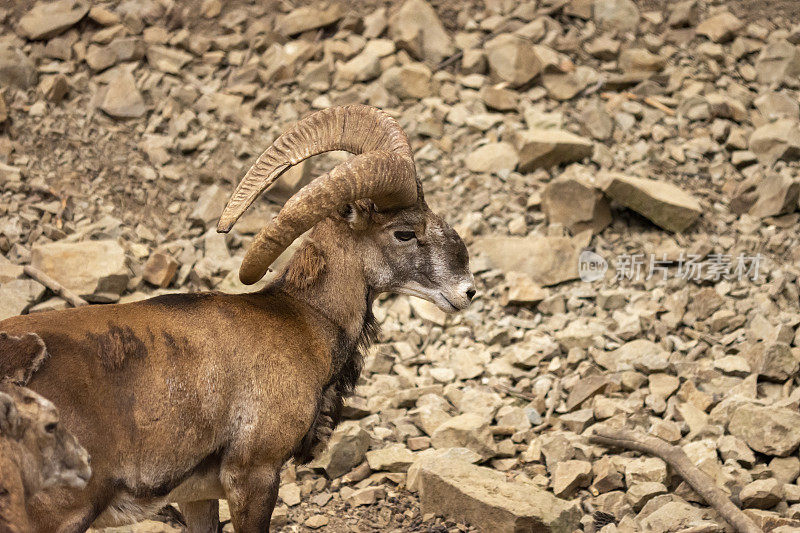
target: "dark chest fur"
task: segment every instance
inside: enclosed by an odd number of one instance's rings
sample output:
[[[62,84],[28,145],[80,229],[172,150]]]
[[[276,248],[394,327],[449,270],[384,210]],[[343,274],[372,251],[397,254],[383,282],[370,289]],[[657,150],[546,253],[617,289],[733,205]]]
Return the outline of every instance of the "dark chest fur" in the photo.
[[[329,381],[322,390],[318,399],[316,413],[311,426],[293,454],[295,460],[301,464],[309,462],[324,447],[333,431],[340,421],[344,400],[353,393],[362,369],[366,350],[376,339],[379,328],[369,307],[360,333],[356,338],[347,335],[344,331],[340,331],[336,343],[331,352],[333,373]]]

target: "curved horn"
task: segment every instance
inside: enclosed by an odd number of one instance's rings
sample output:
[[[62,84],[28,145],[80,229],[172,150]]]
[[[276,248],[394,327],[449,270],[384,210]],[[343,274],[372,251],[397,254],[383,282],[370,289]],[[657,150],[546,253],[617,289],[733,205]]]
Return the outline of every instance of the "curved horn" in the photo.
[[[288,200],[280,212],[256,237],[245,257],[240,270],[240,278],[244,284],[253,284],[263,277],[269,266],[292,241],[343,204],[363,198],[370,198],[379,210],[413,205],[417,198],[417,186],[414,163],[407,137],[395,120],[378,109],[361,105],[352,105],[323,110],[308,116],[279,137],[258,159],[245,176],[229,201],[219,221],[218,231],[227,232],[255,199],[292,165],[314,155],[333,150],[345,150],[359,155],[341,164],[304,187]]]

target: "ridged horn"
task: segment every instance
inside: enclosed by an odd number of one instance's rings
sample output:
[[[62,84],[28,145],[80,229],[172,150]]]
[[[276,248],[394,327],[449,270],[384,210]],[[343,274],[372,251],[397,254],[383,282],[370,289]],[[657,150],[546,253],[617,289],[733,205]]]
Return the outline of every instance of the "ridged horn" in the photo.
[[[414,164],[408,139],[397,122],[387,114],[375,108],[361,105],[350,105],[322,110],[306,117],[280,136],[257,160],[239,184],[224,210],[217,227],[219,232],[227,232],[258,196],[273,183],[285,170],[311,156],[333,150],[345,150],[357,155],[308,184],[289,199],[276,217],[260,231],[248,250],[240,269],[240,280],[246,284],[253,284],[263,277],[271,264],[296,238],[346,203],[365,198],[371,199],[379,211],[413,205],[417,198],[417,183]]]

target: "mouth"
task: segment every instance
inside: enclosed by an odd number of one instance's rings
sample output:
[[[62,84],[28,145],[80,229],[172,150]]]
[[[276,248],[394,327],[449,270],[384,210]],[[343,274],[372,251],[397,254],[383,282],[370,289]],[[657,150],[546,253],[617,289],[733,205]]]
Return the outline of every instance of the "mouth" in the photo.
[[[420,290],[420,288],[406,286],[395,290],[395,292],[420,298],[430,302],[437,306],[440,310],[448,314],[460,311],[466,308],[466,306],[462,307],[457,306],[440,291],[435,292],[431,292]]]
[[[455,312],[461,310],[451,302],[443,293],[439,293],[439,294],[444,301],[448,304],[450,308],[449,311],[451,312]],[[442,309],[442,310],[447,312],[449,310]]]

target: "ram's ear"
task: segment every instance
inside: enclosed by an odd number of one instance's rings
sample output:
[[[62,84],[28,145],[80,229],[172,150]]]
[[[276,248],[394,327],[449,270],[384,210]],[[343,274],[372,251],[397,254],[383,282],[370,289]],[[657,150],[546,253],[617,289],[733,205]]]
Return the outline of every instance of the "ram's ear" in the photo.
[[[16,437],[21,423],[21,419],[13,399],[10,395],[0,392],[0,435],[14,437]]]

